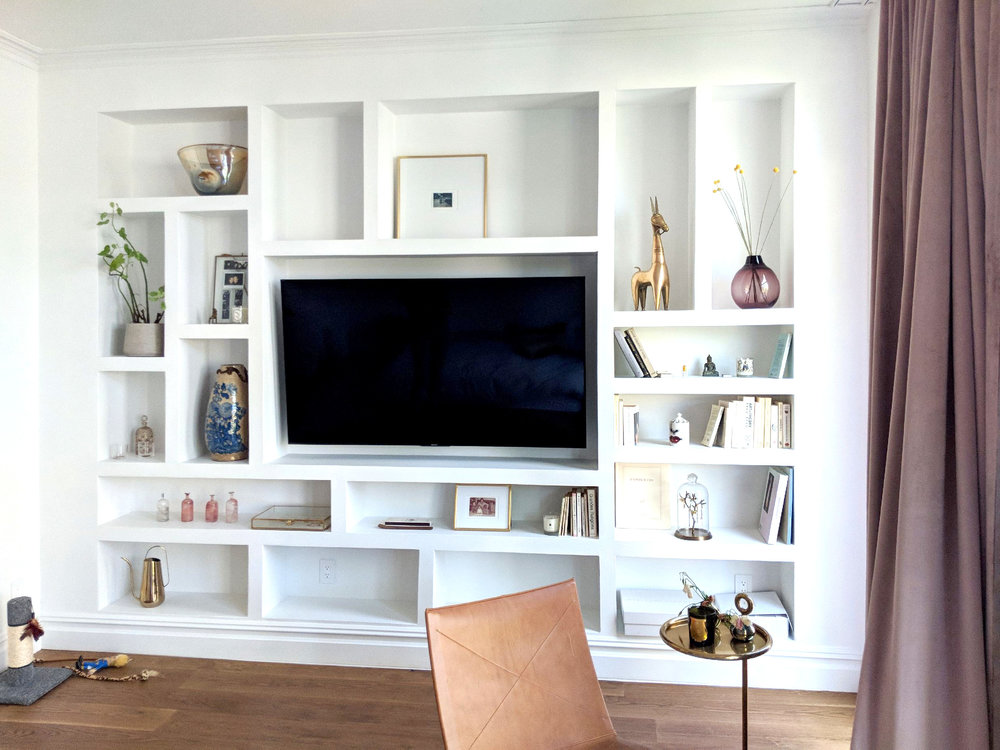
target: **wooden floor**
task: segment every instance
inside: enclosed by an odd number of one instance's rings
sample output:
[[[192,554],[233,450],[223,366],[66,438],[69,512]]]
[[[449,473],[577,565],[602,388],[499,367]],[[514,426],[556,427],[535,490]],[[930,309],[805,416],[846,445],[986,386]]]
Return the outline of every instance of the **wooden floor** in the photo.
[[[134,655],[128,667],[100,673],[119,675],[155,668],[161,675],[144,682],[98,682],[74,676],[31,706],[0,706],[0,748],[146,748],[305,748],[442,748],[430,672],[260,663]],[[622,738],[647,748],[740,748],[741,710],[740,689],[602,682],[612,721]],[[751,748],[848,748],[855,703],[854,694],[750,689],[749,729]],[[36,656],[47,658],[78,655],[44,650]]]

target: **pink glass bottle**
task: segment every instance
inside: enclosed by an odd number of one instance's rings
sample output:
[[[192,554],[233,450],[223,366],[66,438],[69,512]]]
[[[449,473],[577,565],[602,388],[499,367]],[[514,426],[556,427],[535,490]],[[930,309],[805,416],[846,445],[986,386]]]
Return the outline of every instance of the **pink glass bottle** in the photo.
[[[226,502],[225,511],[225,519],[226,523],[236,523],[238,520],[238,501],[234,496],[234,491],[229,493],[230,496]]]
[[[185,496],[181,504],[181,522],[193,522],[193,500],[190,498],[189,493],[185,493]]]
[[[205,506],[205,521],[211,523],[218,522],[218,504],[214,497],[213,493]]]

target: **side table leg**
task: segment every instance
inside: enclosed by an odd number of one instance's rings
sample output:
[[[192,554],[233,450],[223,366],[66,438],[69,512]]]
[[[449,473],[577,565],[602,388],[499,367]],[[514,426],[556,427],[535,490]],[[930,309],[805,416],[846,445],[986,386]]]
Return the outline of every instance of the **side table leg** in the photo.
[[[742,726],[743,750],[748,750],[748,659],[742,659]]]

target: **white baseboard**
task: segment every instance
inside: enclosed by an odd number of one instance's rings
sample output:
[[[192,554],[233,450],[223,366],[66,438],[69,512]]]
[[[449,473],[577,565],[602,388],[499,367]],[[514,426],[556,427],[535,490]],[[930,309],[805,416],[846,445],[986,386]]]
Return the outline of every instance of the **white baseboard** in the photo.
[[[144,654],[399,669],[430,669],[423,628],[404,626],[391,633],[356,628],[308,627],[300,624],[278,627],[247,623],[142,622],[140,618],[111,618],[51,616],[46,617],[46,636],[39,646],[94,655],[126,653],[134,657]],[[608,680],[738,687],[741,683],[740,664],[692,658],[673,651],[651,639],[623,639],[591,637],[591,652],[599,679]],[[761,688],[856,692],[860,670],[860,655],[829,650],[807,650],[790,643],[748,662],[748,680],[750,687]]]

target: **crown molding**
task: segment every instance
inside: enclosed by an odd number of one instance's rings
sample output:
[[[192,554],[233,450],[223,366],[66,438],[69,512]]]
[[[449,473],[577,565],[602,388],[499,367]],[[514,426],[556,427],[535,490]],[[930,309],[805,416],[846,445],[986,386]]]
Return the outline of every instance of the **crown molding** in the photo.
[[[32,70],[39,71],[39,63],[42,51],[38,48],[0,29],[0,56],[14,61]]]
[[[42,70],[132,65],[139,61],[177,62],[280,57],[304,57],[364,53],[500,48],[613,41],[618,37],[654,36],[658,38],[695,33],[723,34],[795,29],[866,26],[872,6],[840,5],[776,10],[739,11],[722,14],[703,12],[640,17],[538,23],[500,26],[295,35],[148,44],[122,44],[64,49],[43,50],[21,43]]]

